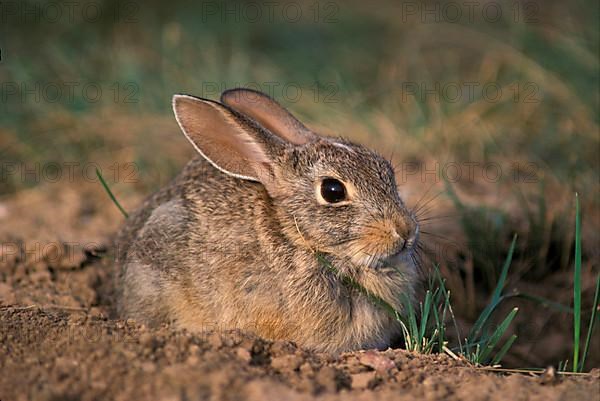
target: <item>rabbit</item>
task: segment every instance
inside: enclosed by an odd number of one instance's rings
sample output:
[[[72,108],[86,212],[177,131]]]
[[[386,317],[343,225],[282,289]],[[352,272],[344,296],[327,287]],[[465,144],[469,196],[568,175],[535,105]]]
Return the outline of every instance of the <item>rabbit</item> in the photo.
[[[348,285],[350,279],[398,311],[403,311],[403,298],[413,299],[417,277],[415,250],[419,229],[415,215],[406,207],[399,195],[392,165],[376,152],[341,138],[321,136],[309,129],[272,98],[258,91],[240,88],[224,91],[219,102],[187,95],[175,95],[171,104],[180,129],[198,153],[168,185],[151,196],[127,219],[116,240],[118,275],[118,314],[150,326],[170,323],[176,327],[196,332],[235,329],[249,331],[269,340],[287,340],[317,352],[335,353],[370,348],[385,349],[402,333],[398,320],[355,285]]]

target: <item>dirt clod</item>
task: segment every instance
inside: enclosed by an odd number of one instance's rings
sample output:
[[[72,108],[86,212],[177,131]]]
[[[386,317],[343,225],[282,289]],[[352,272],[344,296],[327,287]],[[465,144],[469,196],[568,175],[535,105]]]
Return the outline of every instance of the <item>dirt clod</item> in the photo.
[[[370,350],[360,354],[359,359],[360,363],[371,368],[380,373],[385,373],[391,369],[395,368],[396,366],[394,362],[383,354],[377,352]]]

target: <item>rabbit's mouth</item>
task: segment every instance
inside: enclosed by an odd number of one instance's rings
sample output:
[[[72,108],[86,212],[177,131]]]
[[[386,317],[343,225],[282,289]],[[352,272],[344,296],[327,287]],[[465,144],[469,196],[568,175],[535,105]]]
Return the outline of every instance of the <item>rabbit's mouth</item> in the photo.
[[[353,263],[359,266],[366,266],[375,269],[390,266],[401,266],[414,260],[414,253],[419,235],[419,227],[417,226],[413,235],[407,239],[402,239],[395,242],[392,247],[374,250],[370,252],[362,248],[361,252],[354,253],[351,259]]]
[[[380,269],[386,267],[397,267],[412,262],[414,248],[412,246],[408,247],[403,247],[390,254],[368,254],[364,253],[360,255],[356,255],[352,257],[352,261],[355,265],[375,269]]]
[[[392,224],[392,220],[382,220],[361,226],[360,231],[359,240],[348,242],[344,245],[344,253],[349,256],[353,264],[357,267],[379,269],[386,267],[401,266],[414,260],[419,234],[419,225],[415,222],[411,229],[406,229],[405,225]]]
[[[415,256],[415,251],[419,232],[418,227],[414,235],[410,238],[406,240],[397,242],[391,250],[387,250],[383,252],[364,252],[355,253],[352,257],[352,262],[356,265],[375,269],[379,269],[387,267],[397,267],[413,263]]]

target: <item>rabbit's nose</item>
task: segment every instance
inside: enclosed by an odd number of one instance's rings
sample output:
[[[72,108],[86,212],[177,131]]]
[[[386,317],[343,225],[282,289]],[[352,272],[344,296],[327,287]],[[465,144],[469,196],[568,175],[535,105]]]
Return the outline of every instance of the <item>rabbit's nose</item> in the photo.
[[[416,222],[411,218],[403,218],[397,222],[392,233],[392,237],[397,241],[397,247],[400,251],[411,248],[415,245],[418,235],[418,226]]]

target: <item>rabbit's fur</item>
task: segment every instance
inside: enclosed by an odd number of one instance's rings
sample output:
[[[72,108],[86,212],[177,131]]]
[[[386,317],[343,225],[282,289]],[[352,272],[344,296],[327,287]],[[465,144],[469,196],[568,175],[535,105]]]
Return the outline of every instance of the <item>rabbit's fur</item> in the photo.
[[[419,227],[399,197],[391,164],[373,151],[341,139],[318,136],[303,125],[272,99],[258,92],[238,89],[225,92],[220,103],[183,95],[174,96],[174,111],[183,132],[199,153],[170,184],[153,195],[127,220],[117,239],[119,311],[121,315],[152,325],[168,322],[193,331],[236,328],[251,331],[268,339],[286,339],[315,350],[333,352],[386,346],[401,331],[397,321],[342,278],[349,277],[396,308],[402,311],[402,295],[411,298],[416,277],[413,250]],[[349,200],[329,205],[318,193],[323,177],[335,177],[345,184]]]

